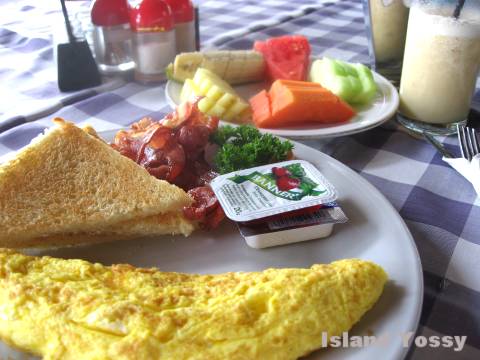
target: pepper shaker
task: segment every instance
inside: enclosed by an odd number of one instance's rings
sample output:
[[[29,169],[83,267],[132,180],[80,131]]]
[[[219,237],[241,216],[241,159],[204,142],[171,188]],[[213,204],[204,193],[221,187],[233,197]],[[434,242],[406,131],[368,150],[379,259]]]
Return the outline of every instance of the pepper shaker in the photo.
[[[91,9],[91,19],[93,26],[93,41],[95,57],[100,71],[105,74],[119,73],[129,71],[133,69],[135,65],[132,55],[132,40],[129,21],[129,8],[126,0],[97,0],[93,2]]]
[[[166,2],[162,0],[144,0],[130,9],[130,23],[133,33],[133,37],[135,68],[134,76],[137,81],[144,83],[149,83],[162,81],[166,79],[165,70],[166,66],[175,59],[176,51],[176,42],[173,16],[170,8]]]
[[[186,52],[191,52],[196,51],[196,38],[195,15],[193,4],[190,0],[166,0],[172,11],[174,17],[176,38],[177,53]]]

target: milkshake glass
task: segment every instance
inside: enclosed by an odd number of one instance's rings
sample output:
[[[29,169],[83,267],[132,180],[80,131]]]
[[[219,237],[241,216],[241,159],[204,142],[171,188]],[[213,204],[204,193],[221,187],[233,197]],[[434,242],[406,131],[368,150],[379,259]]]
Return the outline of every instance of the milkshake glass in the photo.
[[[404,51],[409,9],[404,4],[403,0],[363,0],[363,6],[365,14],[369,51],[370,56],[373,61],[372,66],[374,70],[380,73],[396,84],[399,82],[402,64],[402,60]]]
[[[480,11],[464,12],[457,20],[453,16],[453,8],[445,5],[439,6],[427,6],[422,3],[413,3],[410,12],[405,52],[400,89],[400,105],[397,120],[403,125],[412,130],[420,132],[425,131],[435,134],[449,135],[456,132],[456,124],[465,124],[470,108],[471,100],[474,93],[480,62]]]

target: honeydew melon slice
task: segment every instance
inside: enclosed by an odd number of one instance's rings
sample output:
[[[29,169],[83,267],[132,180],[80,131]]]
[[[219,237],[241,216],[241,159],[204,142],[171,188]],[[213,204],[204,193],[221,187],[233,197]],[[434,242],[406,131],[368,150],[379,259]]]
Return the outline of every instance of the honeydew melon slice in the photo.
[[[354,65],[356,70],[358,74],[360,80],[362,84],[362,93],[356,96],[353,101],[360,104],[365,104],[371,101],[375,96],[377,90],[377,86],[373,78],[373,75],[370,69],[362,64],[358,63]]]
[[[362,64],[352,64],[338,60],[334,60],[326,57],[320,60],[315,60],[312,65],[310,73],[310,80],[320,84],[350,104],[365,104],[371,101],[375,95],[376,91],[376,87],[371,70]]]

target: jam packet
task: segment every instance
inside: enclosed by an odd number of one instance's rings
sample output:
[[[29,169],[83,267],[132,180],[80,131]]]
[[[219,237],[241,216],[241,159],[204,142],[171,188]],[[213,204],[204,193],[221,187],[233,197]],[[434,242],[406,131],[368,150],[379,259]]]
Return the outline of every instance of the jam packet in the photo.
[[[293,160],[242,170],[217,177],[210,184],[218,199],[227,217],[236,222],[240,232],[250,247],[257,248],[270,247],[325,237],[331,234],[334,224],[346,222],[348,219],[336,201],[337,195],[335,189],[313,165],[303,160]]]
[[[213,180],[210,184],[218,199],[227,217],[236,222],[246,222],[309,207],[330,203],[336,200],[337,196],[335,189],[313,165],[303,160],[292,160],[246,169],[219,176]]]

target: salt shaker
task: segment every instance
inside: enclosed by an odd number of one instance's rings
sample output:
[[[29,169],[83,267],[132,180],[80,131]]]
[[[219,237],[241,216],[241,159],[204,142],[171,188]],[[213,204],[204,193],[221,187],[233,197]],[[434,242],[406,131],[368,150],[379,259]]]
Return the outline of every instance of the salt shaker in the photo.
[[[193,5],[190,0],[166,0],[172,11],[174,17],[176,37],[177,53],[186,52],[191,52],[196,50],[196,42],[195,13]]]
[[[129,21],[129,8],[126,0],[97,0],[93,2],[91,9],[91,19],[93,26],[93,41],[95,57],[100,71],[105,74],[118,73],[126,72],[132,70],[135,65],[132,55],[132,40]]]
[[[135,68],[134,76],[137,81],[144,83],[149,83],[162,81],[166,79],[165,72],[165,67],[175,58],[176,52],[176,42],[173,16],[170,8],[166,2],[162,0],[143,0],[130,10],[130,22],[133,33],[133,37]]]

